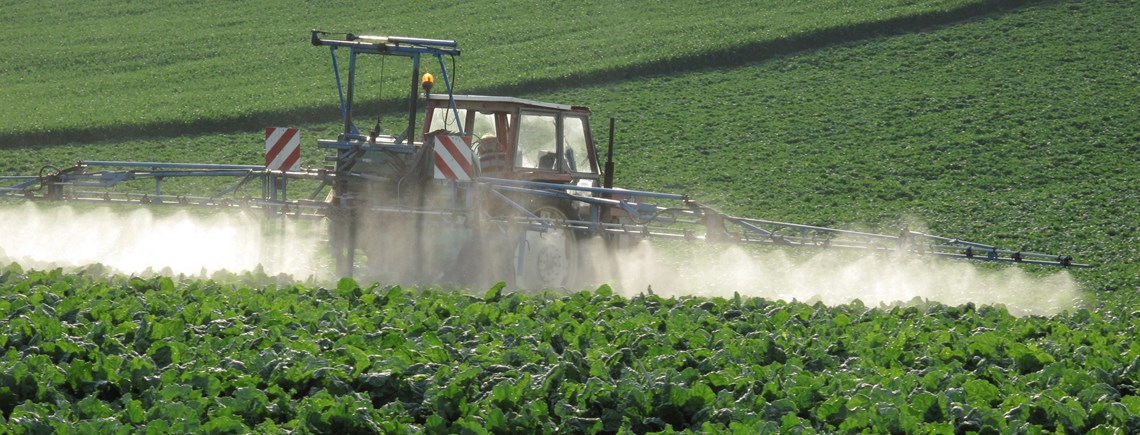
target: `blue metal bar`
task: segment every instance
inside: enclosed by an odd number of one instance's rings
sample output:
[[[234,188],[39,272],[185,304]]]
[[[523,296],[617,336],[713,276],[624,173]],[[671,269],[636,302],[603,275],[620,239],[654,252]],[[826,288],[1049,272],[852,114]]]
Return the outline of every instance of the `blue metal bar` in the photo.
[[[374,151],[384,151],[414,154],[417,148],[412,145],[400,145],[378,144],[374,145],[332,140],[318,140],[318,146],[325,148],[329,148],[339,150],[353,150]]]
[[[217,195],[213,197],[214,199],[219,198],[228,194],[236,192],[238,190],[255,177],[251,174],[245,177],[241,180],[223,191]],[[264,184],[264,178],[263,181]]]
[[[872,238],[877,238],[893,240],[899,239],[899,236],[894,236],[845,230],[814,226],[786,223],[782,222],[753,219],[741,218],[729,216],[725,216],[726,220],[738,223],[743,222],[754,224],[779,226],[780,227],[798,229],[803,229],[829,233],[851,235]]]
[[[453,113],[458,131],[463,132],[467,132],[463,129],[461,117],[458,112],[457,105],[455,101],[452,87],[450,79],[447,73],[447,68],[442,56],[437,54],[436,57],[440,65],[440,69],[446,88],[447,93],[449,97],[449,103]]]
[[[395,137],[384,135],[378,135],[374,137],[357,133],[358,134],[346,134],[342,133],[337,140],[344,141],[351,141],[353,140],[361,142],[390,141],[394,143],[395,141]],[[322,141],[328,141],[326,140],[318,140],[318,145]]]
[[[415,38],[395,36],[390,36],[388,37],[379,37],[395,42],[427,46],[448,47],[457,47],[458,45],[456,41],[448,40],[430,39],[424,38]],[[363,36],[359,36],[360,39],[377,38],[372,36],[365,35]]]
[[[580,186],[569,184],[563,184],[529,181],[479,177],[477,181],[493,185],[518,185],[535,188],[565,190],[571,190],[595,193],[622,195],[633,197],[655,198],[684,201],[688,200],[688,196],[684,195],[639,191]]]
[[[921,254],[989,261],[996,261],[1058,266],[1090,267],[1084,264],[1072,264],[1069,257],[1041,253],[1006,250],[979,243],[908,231],[899,236],[878,234],[753,219],[747,219],[725,216],[725,220],[770,237],[762,239],[747,239],[742,241],[752,243],[766,243],[789,244],[796,246],[825,246],[850,249],[888,249],[869,243],[874,240],[894,241],[894,248]],[[808,243],[815,238],[808,239],[805,231],[856,237],[857,239],[839,239],[839,244]],[[782,228],[799,229],[800,237],[780,237],[774,233],[759,227],[758,224],[771,225]],[[962,248],[980,248],[979,252],[969,256]],[[943,244],[932,244],[924,248],[918,241],[938,242]]]
[[[330,45],[330,51],[332,59],[332,64],[337,84],[338,95],[339,95],[342,114],[342,120],[347,116],[344,94],[338,66],[336,54],[336,47]]]
[[[61,181],[68,182],[76,182],[86,180],[109,180],[124,181],[136,179],[149,178],[190,177],[197,177],[258,176],[262,174],[246,170],[234,169],[236,170],[220,170],[204,172],[200,171],[157,171],[153,172],[147,171],[105,172],[86,174],[65,174],[60,177]]]
[[[916,232],[907,232],[911,235],[939,241],[941,242],[953,244],[966,245],[978,248],[987,249],[996,249],[992,246],[979,243],[966,241],[957,239],[953,239]]]
[[[5,176],[0,178],[0,180],[9,181],[22,181],[22,182],[9,186],[0,186],[0,196],[6,196],[10,197],[23,194],[36,185],[40,184],[40,177],[36,176]]]
[[[562,191],[539,190],[522,187],[502,185],[503,186],[492,186],[492,191],[497,193],[501,190],[562,199],[582,202],[586,203],[619,208],[625,211],[639,220],[644,218],[644,215],[650,215],[649,220],[655,220],[660,213],[671,209],[661,207],[651,204],[625,201],[602,198],[572,195]],[[676,213],[687,215],[692,215],[694,211],[686,209],[672,209]]]
[[[350,55],[349,74],[347,87],[346,100],[343,113],[344,134],[358,134],[359,132],[352,120],[352,110],[354,94],[355,72],[356,57],[357,53],[355,50],[350,50]]]
[[[382,54],[402,56],[414,56],[422,54],[460,55],[459,49],[433,47],[428,44],[410,45],[400,45],[400,43],[408,43],[407,38],[373,37],[382,40],[375,42],[371,42],[355,40],[338,40],[320,39],[317,45],[327,45],[331,47],[347,47],[359,52],[371,54]]]
[[[265,169],[265,167],[260,165],[241,165],[219,164],[176,163],[158,162],[137,162],[115,161],[79,161],[78,166],[98,167],[148,168],[159,169],[200,169],[207,170],[211,169],[228,170],[249,170],[256,171]]]
[[[124,182],[143,179],[155,179],[157,185],[163,178],[212,177],[243,177],[248,180],[262,175],[246,170],[222,170],[206,172],[183,171],[137,172],[109,172],[93,174],[63,174],[56,185],[64,185],[80,187],[113,187]],[[156,184],[156,195],[161,193]]]
[[[537,196],[565,199],[575,199],[575,197],[564,192],[530,189],[522,187],[508,186],[493,186],[492,191],[497,193],[501,190],[514,192],[525,193]]]
[[[412,68],[413,74],[409,99],[409,107],[408,124],[404,132],[397,137],[395,142],[397,145],[402,144],[406,141],[409,143],[414,143],[414,133],[417,127],[416,123],[418,92],[418,88],[420,84],[420,55],[416,54],[412,56]]]
[[[736,221],[736,223],[746,228],[760,233],[764,236],[771,236],[772,232],[763,229],[757,226],[752,224],[745,221]]]

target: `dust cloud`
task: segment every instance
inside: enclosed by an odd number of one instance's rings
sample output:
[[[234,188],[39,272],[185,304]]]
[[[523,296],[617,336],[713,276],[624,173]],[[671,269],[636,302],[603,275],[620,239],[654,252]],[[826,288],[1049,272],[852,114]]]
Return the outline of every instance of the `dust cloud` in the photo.
[[[238,272],[261,270],[270,275],[285,274],[298,278],[316,276],[321,267],[315,253],[320,252],[319,226],[287,219],[264,219],[259,213],[234,211],[204,213],[192,210],[161,210],[156,212],[146,208],[116,209],[105,207],[40,206],[30,202],[18,205],[0,207],[0,259],[6,263],[12,260],[33,268],[77,267],[98,263],[118,273],[135,274],[150,272],[205,276],[221,271]]]
[[[652,290],[655,294],[667,296],[688,295],[731,298],[736,293],[745,296],[833,305],[848,303],[858,299],[868,306],[877,306],[929,301],[955,306],[971,302],[978,305],[1003,305],[1012,315],[1050,315],[1073,309],[1081,302],[1078,286],[1067,270],[1056,270],[1043,274],[1031,273],[1020,267],[981,267],[979,263],[959,260],[884,254],[861,254],[837,251],[803,251],[753,248],[731,245],[692,246],[675,249],[659,249],[657,245],[642,241],[626,251],[606,255],[592,247],[594,258],[620,266],[610,279],[615,289],[628,296]]]

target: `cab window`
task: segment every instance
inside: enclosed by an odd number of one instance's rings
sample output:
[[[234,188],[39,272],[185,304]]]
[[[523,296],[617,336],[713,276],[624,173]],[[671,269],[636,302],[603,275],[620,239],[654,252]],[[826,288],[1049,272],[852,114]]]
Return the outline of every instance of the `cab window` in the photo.
[[[437,107],[432,112],[431,122],[427,132],[432,132],[440,130],[453,131],[458,131],[459,129],[454,112],[447,107]],[[460,118],[465,118],[467,115],[467,109],[458,109]]]
[[[559,169],[558,160],[557,114],[536,112],[523,112],[519,120],[518,141],[515,158],[515,166],[522,168],[555,170]]]
[[[564,160],[568,166],[568,171],[576,173],[594,173],[589,154],[589,150],[587,140],[586,122],[584,116],[568,116],[563,119],[563,128]]]
[[[469,119],[470,125],[463,126],[473,137],[478,138],[488,134],[494,135],[496,131],[495,127],[494,112],[489,112],[477,111],[472,113],[467,109],[458,109],[459,116],[464,119]],[[458,123],[455,120],[454,112],[449,107],[437,107],[432,112],[432,117],[428,132],[443,130],[455,132],[459,131]]]

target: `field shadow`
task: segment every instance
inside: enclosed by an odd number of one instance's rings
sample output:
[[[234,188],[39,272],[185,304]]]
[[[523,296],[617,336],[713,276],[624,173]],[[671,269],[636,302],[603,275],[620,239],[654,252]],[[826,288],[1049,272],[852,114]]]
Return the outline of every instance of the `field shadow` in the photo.
[[[945,11],[937,11],[821,29],[811,32],[763,41],[758,41],[706,52],[678,56],[658,61],[617,67],[564,77],[533,80],[515,85],[492,87],[480,90],[490,93],[506,95],[532,93],[555,89],[591,86],[652,76],[679,75],[702,70],[736,68],[783,56],[804,53],[877,38],[926,31],[997,14],[1006,13],[1029,6],[1056,3],[1058,0],[998,0],[981,4],[972,4]]]
[[[703,70],[741,67],[765,60],[888,36],[918,32],[1011,11],[1028,6],[1055,3],[1059,0],[998,0],[966,5],[957,8],[821,29],[811,32],[764,41],[758,41],[712,51],[682,55],[658,61],[628,65],[554,78],[541,78],[510,85],[465,89],[464,93],[493,95],[521,95],[559,89],[593,86],[650,76],[677,75]],[[0,149],[14,149],[116,140],[169,138],[190,134],[247,132],[251,126],[308,124],[340,121],[337,104],[322,104],[306,108],[264,111],[244,115],[188,122],[177,121],[66,129],[42,132],[24,132],[0,134]],[[399,99],[385,99],[382,106],[394,108],[385,114],[401,113]],[[363,100],[361,104],[378,105],[377,100]]]

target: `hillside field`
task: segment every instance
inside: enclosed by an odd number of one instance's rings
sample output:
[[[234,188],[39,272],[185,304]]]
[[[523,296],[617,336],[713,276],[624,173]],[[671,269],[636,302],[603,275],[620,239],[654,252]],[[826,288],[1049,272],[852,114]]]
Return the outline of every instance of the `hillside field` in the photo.
[[[464,60],[457,75],[463,89],[519,93],[575,83],[634,76],[644,71],[697,62],[739,63],[738,51],[775,52],[815,43],[818,38],[836,40],[878,32],[885,28],[915,27],[1027,3],[1023,0],[944,0],[914,3],[886,0],[794,2],[760,1],[638,3],[591,1],[535,5],[517,1],[449,2],[446,6],[402,4],[344,3],[331,5],[300,1],[198,2],[179,4],[64,0],[48,8],[27,1],[4,5],[11,40],[0,49],[0,100],[19,104],[0,105],[0,145],[23,145],[138,136],[168,136],[173,131],[211,129],[240,130],[250,123],[335,119],[335,100],[329,98],[329,70],[327,56],[307,44],[310,29],[459,40]],[[404,78],[389,77],[394,85],[407,83]],[[726,11],[744,12],[726,20]]]
[[[0,98],[9,103],[0,108],[0,174],[34,174],[43,164],[66,166],[79,159],[259,163],[264,125],[297,125],[305,131],[305,165],[323,165],[315,138],[335,136],[337,111],[327,52],[307,44],[309,27],[454,39],[460,42],[458,93],[508,92],[526,98],[590,106],[595,116],[595,138],[604,138],[605,117],[617,117],[618,186],[685,193],[740,216],[883,231],[919,224],[934,233],[1039,252],[1065,253],[1096,267],[1070,272],[1084,293],[1081,307],[1053,316],[1014,317],[1001,307],[912,302],[910,307],[835,306],[748,298],[619,296],[606,286],[581,292],[520,294],[501,289],[402,288],[400,283],[305,283],[250,273],[209,278],[113,276],[94,266],[71,272],[30,270],[13,263],[0,270],[0,315],[6,352],[0,359],[0,424],[17,433],[78,429],[120,432],[397,431],[414,427],[431,431],[755,431],[964,433],[989,431],[1134,433],[1140,430],[1140,343],[1133,338],[1140,317],[1140,68],[1140,4],[1133,1],[973,1],[911,2],[872,0],[857,2],[684,3],[582,2],[526,14],[526,2],[402,5],[366,14],[364,4],[325,9],[301,2],[283,8],[261,4],[75,2],[71,7],[4,6],[18,43],[0,47]],[[389,125],[398,125],[394,100],[371,101]],[[385,96],[404,92],[404,79],[387,78]],[[1028,266],[1032,274],[1058,273]]]

